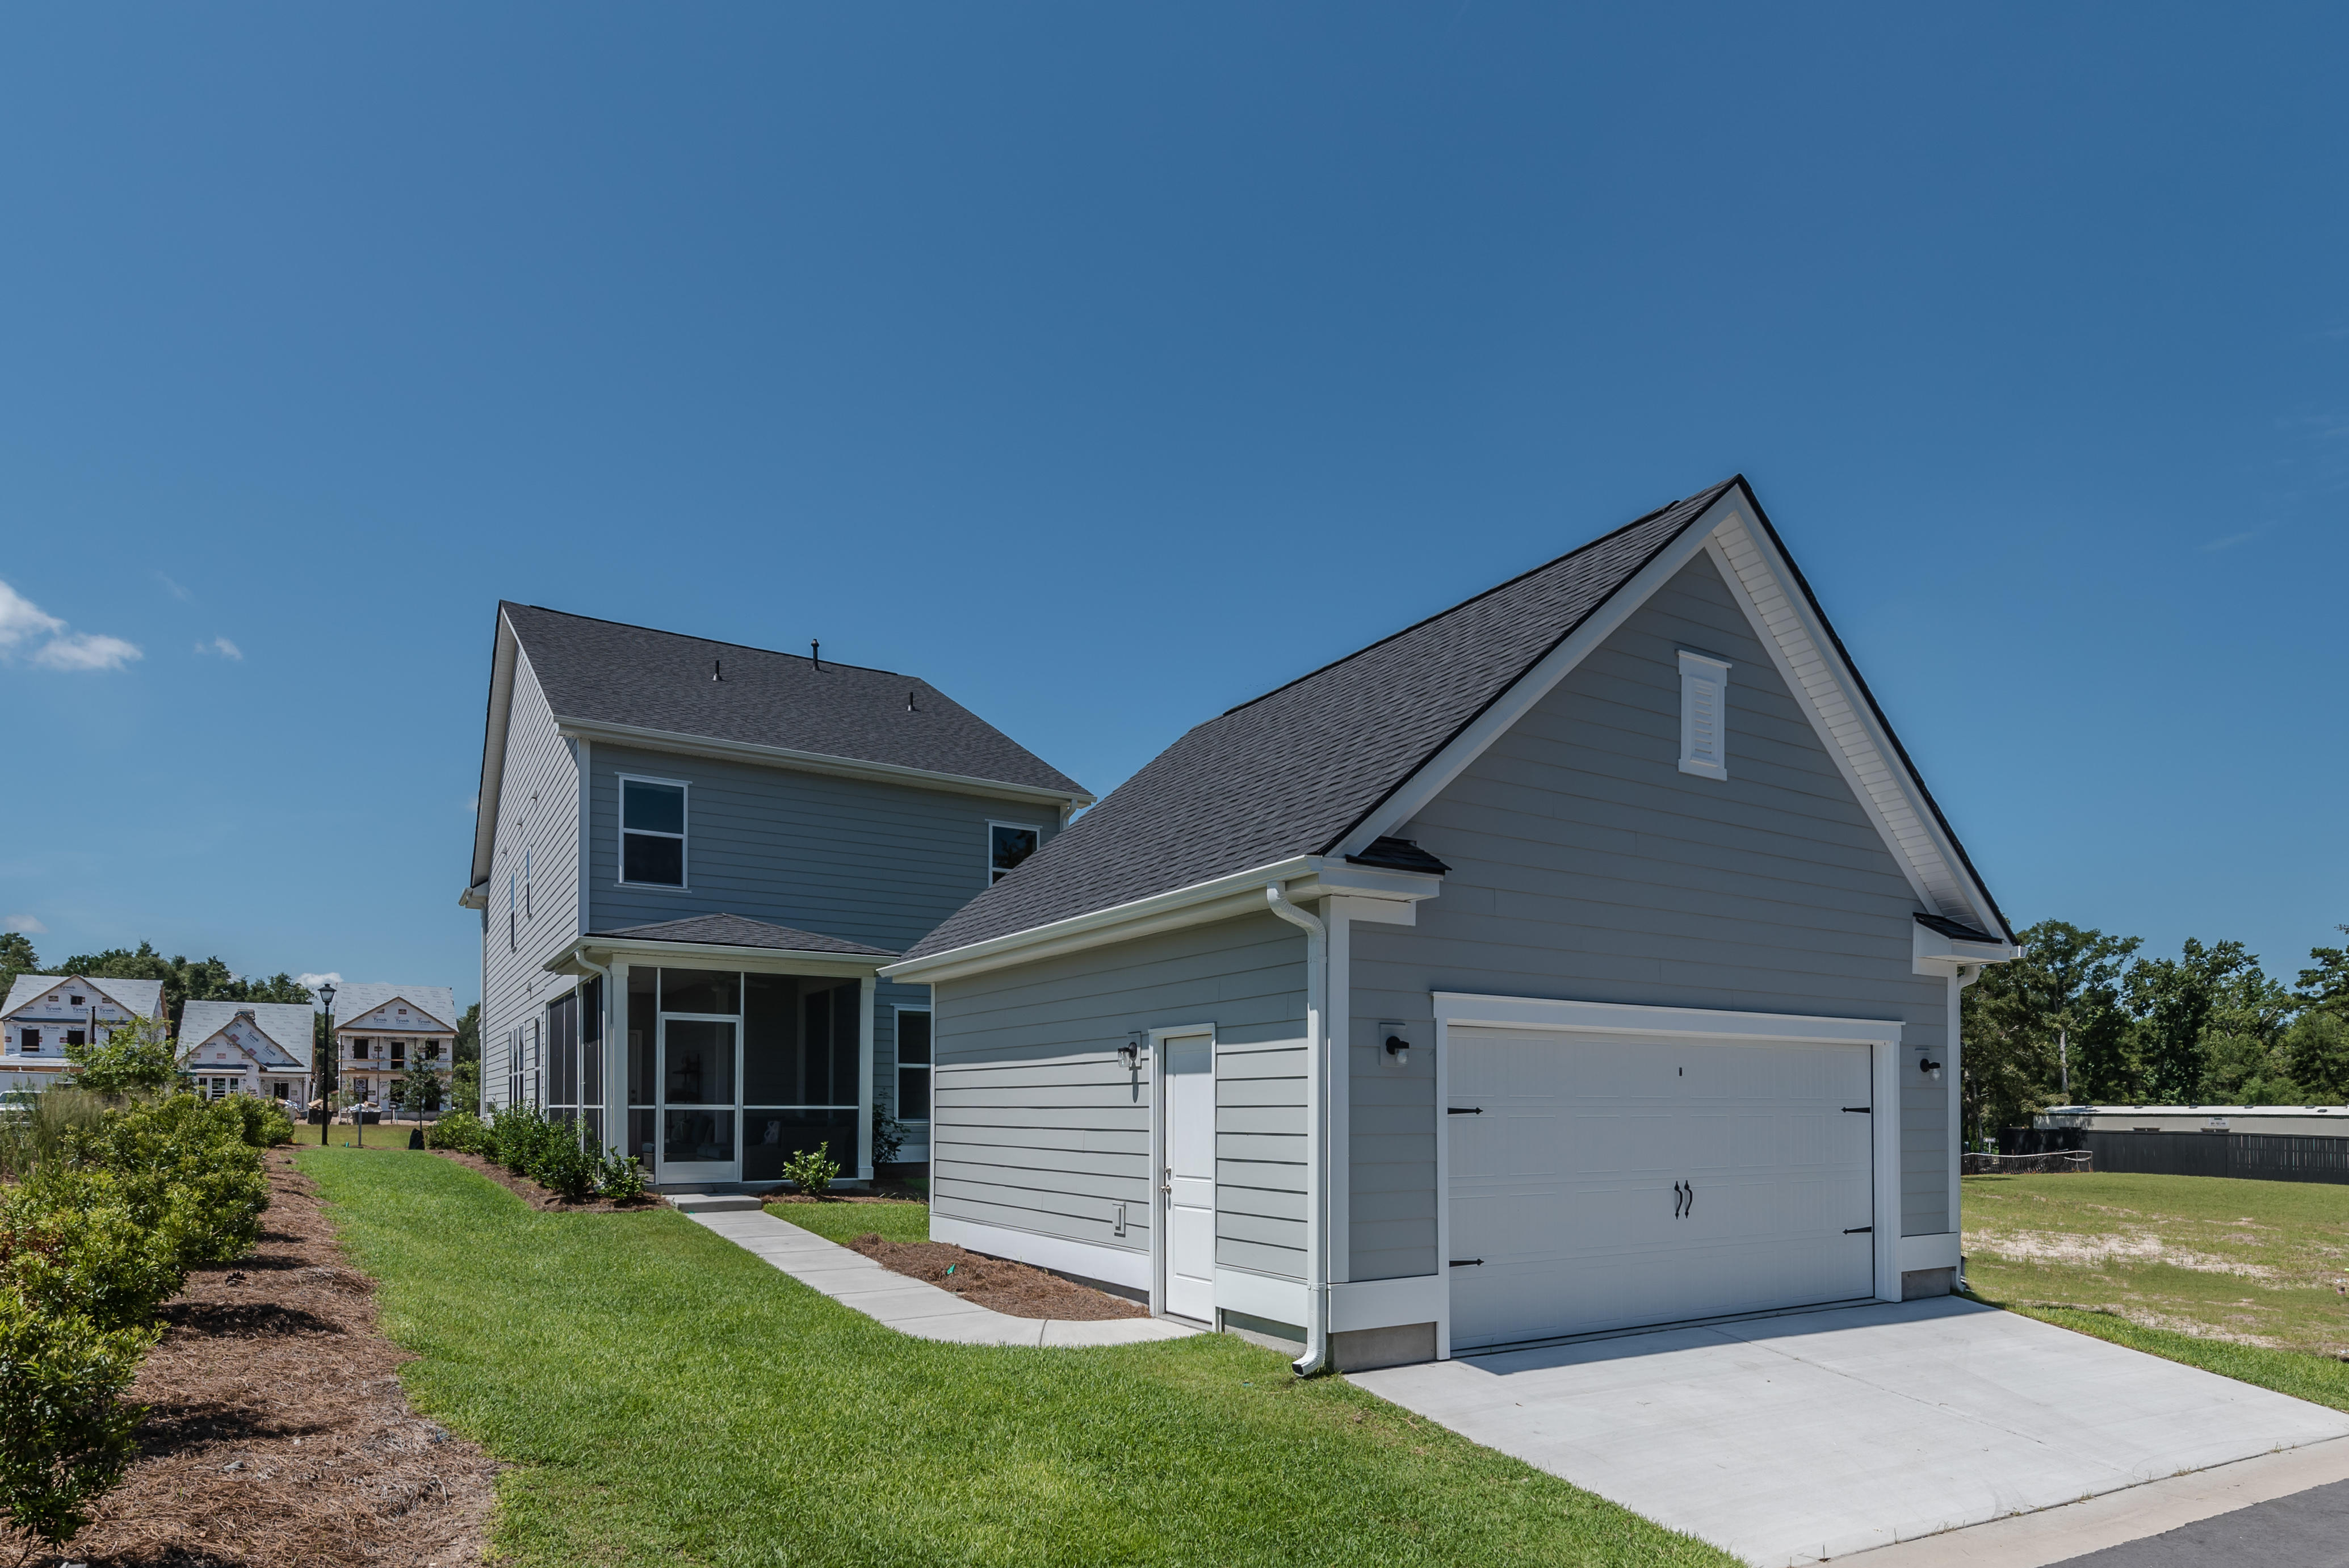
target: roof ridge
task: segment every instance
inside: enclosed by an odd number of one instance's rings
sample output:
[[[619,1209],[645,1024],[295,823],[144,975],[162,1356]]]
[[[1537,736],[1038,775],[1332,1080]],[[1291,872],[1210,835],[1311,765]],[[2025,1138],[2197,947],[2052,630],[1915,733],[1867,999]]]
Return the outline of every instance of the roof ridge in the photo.
[[[523,602],[500,599],[500,609],[519,608],[635,631],[698,642],[713,647],[730,648],[806,663],[823,668],[818,659],[783,650],[675,631]],[[926,685],[920,677],[880,667],[864,666],[836,659],[834,668],[890,675],[894,678],[916,680]]]
[[[1434,622],[1500,593],[1648,523],[1676,508],[1707,496],[1714,497],[1743,480],[1742,472],[1712,486],[1663,504],[1618,527],[1458,602],[1340,657],[1226,711],[1216,717],[1226,717],[1259,703],[1321,673],[1349,662]]]

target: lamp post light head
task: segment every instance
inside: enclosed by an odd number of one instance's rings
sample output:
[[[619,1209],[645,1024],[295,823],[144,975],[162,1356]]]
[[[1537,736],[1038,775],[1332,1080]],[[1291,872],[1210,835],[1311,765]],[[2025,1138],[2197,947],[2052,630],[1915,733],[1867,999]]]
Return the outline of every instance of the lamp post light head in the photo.
[[[318,989],[320,998],[326,1009],[331,1011],[337,988],[331,981],[322,984]]]

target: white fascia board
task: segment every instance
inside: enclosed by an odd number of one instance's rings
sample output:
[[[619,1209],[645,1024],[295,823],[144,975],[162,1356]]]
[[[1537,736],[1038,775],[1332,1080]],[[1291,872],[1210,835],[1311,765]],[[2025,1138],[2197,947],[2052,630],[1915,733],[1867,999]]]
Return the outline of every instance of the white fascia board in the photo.
[[[1718,571],[1792,694],[1796,696],[1820,740],[1926,909],[1992,932],[2003,928],[1994,908],[1925,801],[1921,784],[1903,763],[1851,670],[1765,530],[1740,516],[1723,519],[1704,542]]]
[[[557,731],[564,737],[848,777],[1032,803],[1080,807],[1094,804],[1090,794],[767,745],[557,715]]]
[[[681,960],[720,960],[728,966],[752,971],[857,978],[874,974],[886,961],[878,955],[866,957],[802,950],[786,950],[688,942],[630,943],[584,940],[564,950],[540,966],[545,973],[589,978],[598,975],[618,958],[645,967],[678,966]]]
[[[493,664],[486,722],[483,761],[476,803],[476,828],[469,890],[460,900],[460,907],[487,909],[487,889],[493,872],[493,824],[497,821],[514,684],[521,656],[519,639],[501,608],[493,648]],[[471,901],[477,891],[482,896],[479,904]]]
[[[1900,1042],[1903,1026],[1900,1021],[1858,1019],[1433,992],[1434,1017],[1447,1026],[1475,1026],[1738,1039],[1870,1044]]]
[[[1733,487],[1643,567],[1403,784],[1338,846],[1339,855],[1362,854],[1373,840],[1400,831],[1441,793],[1704,547],[1707,538],[1725,521],[1741,515],[1744,492]]]
[[[1352,866],[1323,856],[1298,856],[1097,911],[881,968],[881,976],[911,983],[932,983],[1191,925],[1208,923],[1265,909],[1264,887],[1278,882],[1291,902],[1336,897],[1358,897],[1407,904],[1440,893],[1440,877]]]
[[[2002,942],[1976,942],[1950,938],[1912,921],[1912,972],[1922,975],[1951,975],[1961,968],[2011,961],[2021,955],[2021,947]]]

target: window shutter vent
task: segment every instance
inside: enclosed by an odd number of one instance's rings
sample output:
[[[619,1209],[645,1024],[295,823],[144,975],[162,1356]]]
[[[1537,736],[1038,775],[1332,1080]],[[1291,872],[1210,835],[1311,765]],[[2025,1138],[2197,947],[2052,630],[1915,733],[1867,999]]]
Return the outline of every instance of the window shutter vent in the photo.
[[[1682,697],[1680,771],[1714,779],[1726,779],[1726,707],[1728,663],[1713,658],[1682,650],[1679,655]]]

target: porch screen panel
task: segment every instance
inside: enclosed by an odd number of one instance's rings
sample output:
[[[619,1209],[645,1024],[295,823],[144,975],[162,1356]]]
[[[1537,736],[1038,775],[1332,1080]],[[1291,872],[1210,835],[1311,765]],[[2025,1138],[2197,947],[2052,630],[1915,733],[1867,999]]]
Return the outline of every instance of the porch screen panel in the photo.
[[[578,1106],[578,1010],[576,993],[561,998],[549,1004],[547,1021],[548,1046],[547,1076],[547,1106],[557,1113],[575,1112]]]
[[[580,1100],[582,1114],[597,1150],[604,1148],[603,1022],[601,979],[588,980],[579,991],[580,1078]]]
[[[630,968],[626,1002],[627,1121],[625,1151],[636,1155],[647,1173],[656,1170],[657,1156],[657,972],[647,967]]]
[[[825,1146],[830,1156],[852,1174],[858,1167],[857,984],[828,978],[746,975],[742,1175],[746,1181],[780,1181],[784,1160],[793,1153]]]

